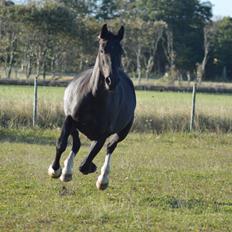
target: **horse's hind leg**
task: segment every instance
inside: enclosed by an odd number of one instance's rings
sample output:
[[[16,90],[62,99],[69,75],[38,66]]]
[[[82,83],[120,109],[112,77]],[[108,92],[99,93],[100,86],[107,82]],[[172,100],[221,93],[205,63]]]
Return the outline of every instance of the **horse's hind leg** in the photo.
[[[97,168],[95,164],[92,161],[99,151],[100,151],[104,144],[106,139],[105,137],[104,137],[100,139],[91,143],[89,154],[87,156],[82,162],[79,168],[80,172],[81,172],[85,175],[95,172]]]
[[[73,118],[72,120],[71,116],[67,116],[64,121],[60,137],[59,138],[56,147],[56,153],[55,158],[53,162],[50,166],[48,170],[48,174],[53,178],[59,178],[61,174],[62,170],[60,166],[60,158],[62,154],[65,150],[67,146],[67,141],[69,136],[71,132],[71,129],[73,125]]]
[[[72,149],[69,155],[65,161],[64,162],[64,167],[62,171],[62,173],[60,177],[60,180],[66,182],[71,181],[72,179],[73,160],[77,153],[79,149],[81,144],[80,143],[79,134],[78,132],[74,127],[71,132],[72,138],[73,138]]]
[[[98,177],[96,184],[97,188],[100,190],[104,190],[108,187],[109,183],[110,164],[111,160],[111,156],[116,147],[118,143],[119,142],[125,139],[127,135],[128,134],[133,122],[133,119],[132,119],[125,128],[118,133],[114,134],[107,145],[107,152],[104,163],[101,169],[101,173]]]

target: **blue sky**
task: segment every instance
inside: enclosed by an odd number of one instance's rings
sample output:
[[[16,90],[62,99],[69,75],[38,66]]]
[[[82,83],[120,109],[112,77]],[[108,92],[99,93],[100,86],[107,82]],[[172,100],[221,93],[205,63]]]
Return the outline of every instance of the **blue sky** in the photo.
[[[213,5],[213,15],[217,17],[218,16],[231,16],[232,18],[232,0],[210,0],[210,1]]]
[[[210,0],[210,1],[213,5],[213,14],[215,17],[220,16],[231,16],[232,18],[232,0]],[[26,0],[13,0],[14,2],[19,3],[26,2]],[[208,1],[206,0],[201,0],[202,2],[204,1]]]

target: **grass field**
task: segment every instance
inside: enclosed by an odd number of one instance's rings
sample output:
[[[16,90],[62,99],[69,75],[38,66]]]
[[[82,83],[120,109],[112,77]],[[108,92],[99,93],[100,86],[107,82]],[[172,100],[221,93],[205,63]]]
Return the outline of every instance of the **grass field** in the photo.
[[[82,147],[75,161],[73,181],[65,184],[50,178],[47,174],[47,169],[54,156],[56,140],[60,132],[59,127],[63,120],[63,96],[64,88],[46,87],[39,87],[39,112],[38,127],[34,129],[28,129],[31,124],[33,87],[0,86],[0,208],[0,231],[126,231],[137,232],[156,231],[232,231],[232,134],[226,132],[232,132],[232,110],[231,95],[207,94],[198,94],[196,109],[196,132],[187,134],[191,108],[191,93],[153,92],[137,91],[137,101],[136,118],[132,133],[116,149],[112,159],[112,171],[110,177],[110,186],[106,191],[102,192],[95,187],[95,182],[104,159],[104,150],[97,156],[95,162],[98,167],[97,173],[83,177],[77,168],[88,150],[89,142],[81,135]],[[70,151],[70,146],[63,157],[61,163]]]
[[[121,143],[115,151],[112,161],[112,171],[110,177],[110,186],[106,191],[102,192],[96,189],[95,182],[104,158],[104,150],[99,154],[95,161],[98,167],[98,172],[84,177],[77,169],[88,148],[88,141],[81,137],[83,145],[75,161],[73,182],[64,184],[57,180],[50,179],[47,173],[47,169],[54,156],[54,146],[59,130],[4,129],[0,128],[0,135],[0,231],[131,231],[135,232],[150,231],[232,231],[232,134],[203,134],[168,133],[160,135],[131,133],[126,140]],[[63,158],[68,154],[70,148],[68,148]]]
[[[157,92],[136,91],[137,101],[136,118],[133,130],[137,132],[148,132],[152,133],[169,132],[183,132],[188,131],[190,118],[191,106],[191,93]],[[211,132],[232,132],[232,108],[231,95],[221,94],[197,94],[196,111],[196,128],[198,131]],[[5,127],[14,127],[31,126],[32,122],[33,88],[34,87],[12,86],[0,86],[0,124]],[[39,114],[38,123],[39,127],[48,128],[55,128],[62,125],[63,117],[63,98],[64,88],[60,87],[39,87]]]

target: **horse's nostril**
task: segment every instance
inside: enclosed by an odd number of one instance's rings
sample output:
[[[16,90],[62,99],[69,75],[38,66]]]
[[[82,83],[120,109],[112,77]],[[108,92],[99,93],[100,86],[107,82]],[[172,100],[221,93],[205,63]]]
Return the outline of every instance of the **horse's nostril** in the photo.
[[[111,84],[111,80],[110,77],[107,77],[105,80],[108,86],[112,85]]]

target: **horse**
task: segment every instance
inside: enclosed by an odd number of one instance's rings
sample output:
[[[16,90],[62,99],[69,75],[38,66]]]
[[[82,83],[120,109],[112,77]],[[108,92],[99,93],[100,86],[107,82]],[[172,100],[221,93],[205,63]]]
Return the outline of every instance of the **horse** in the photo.
[[[123,51],[120,41],[124,38],[124,29],[123,25],[116,34],[109,31],[105,23],[101,29],[100,33],[98,37],[99,41],[99,48],[94,67],[83,72],[76,78],[72,80],[65,90],[64,97],[64,107],[65,119],[62,126],[61,133],[56,145],[56,151],[55,158],[49,167],[48,174],[53,178],[60,178],[60,180],[66,182],[72,180],[73,166],[73,161],[81,145],[79,136],[79,132],[85,135],[91,141],[90,149],[88,154],[81,163],[79,170],[82,174],[86,175],[94,172],[98,169],[92,161],[106,142],[106,154],[104,163],[101,169],[101,172],[97,179],[96,185],[99,190],[105,190],[109,184],[109,178],[111,158],[112,154],[118,143],[126,138],[133,123],[134,119],[134,113],[136,105],[136,97],[134,87],[132,82],[125,72],[123,71],[121,59]],[[60,160],[62,153],[66,150],[68,138],[71,134],[72,138],[72,149],[64,163],[63,170],[60,165]]]

